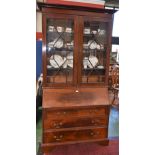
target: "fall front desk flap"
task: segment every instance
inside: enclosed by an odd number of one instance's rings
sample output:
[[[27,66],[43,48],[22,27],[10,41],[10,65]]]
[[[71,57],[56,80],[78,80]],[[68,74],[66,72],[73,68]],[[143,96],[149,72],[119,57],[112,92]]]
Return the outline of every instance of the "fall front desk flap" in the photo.
[[[84,107],[88,105],[89,102],[89,106],[100,106],[107,105],[111,104],[109,102],[108,89],[106,88],[82,88],[74,89],[70,88],[66,89],[54,89],[45,88],[43,91],[43,108],[50,108],[48,107],[57,108],[78,107]]]

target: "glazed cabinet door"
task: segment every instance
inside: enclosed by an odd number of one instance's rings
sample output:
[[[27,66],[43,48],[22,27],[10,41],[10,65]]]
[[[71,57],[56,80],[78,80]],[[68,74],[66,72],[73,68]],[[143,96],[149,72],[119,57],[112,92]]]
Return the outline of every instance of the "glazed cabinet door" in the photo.
[[[43,76],[44,86],[60,87],[65,86],[73,86],[75,83],[76,73],[74,67],[74,66],[76,62],[74,58],[75,54],[75,25],[75,16],[70,15],[56,14],[43,14]]]
[[[80,52],[80,57],[81,63],[79,73],[80,71],[80,75],[79,80],[80,85],[99,85],[104,86],[102,85],[107,85],[109,60],[109,55],[111,47],[111,39],[112,23],[112,19],[108,18],[92,17],[85,17],[81,18],[82,23],[81,30],[82,34],[81,39],[81,44],[82,46]]]

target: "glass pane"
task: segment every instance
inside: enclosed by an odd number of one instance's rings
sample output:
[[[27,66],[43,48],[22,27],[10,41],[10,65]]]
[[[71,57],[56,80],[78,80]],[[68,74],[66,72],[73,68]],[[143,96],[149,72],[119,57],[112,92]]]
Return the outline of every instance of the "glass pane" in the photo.
[[[49,18],[48,20],[47,18],[47,23],[46,46],[47,67],[47,82],[50,83],[72,83],[73,79],[73,49],[74,43],[73,39],[74,39],[73,33],[74,29],[73,30],[74,25],[73,20],[63,19],[53,19]]]
[[[83,58],[82,77],[82,83],[102,83],[105,81],[105,77],[106,59],[107,41],[107,23],[102,22],[98,21],[85,21],[84,24],[84,35],[83,54]]]

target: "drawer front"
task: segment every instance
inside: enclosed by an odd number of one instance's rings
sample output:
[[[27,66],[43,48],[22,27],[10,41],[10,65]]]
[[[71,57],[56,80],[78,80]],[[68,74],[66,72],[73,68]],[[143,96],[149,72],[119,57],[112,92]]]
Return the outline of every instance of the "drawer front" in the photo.
[[[107,128],[99,128],[95,129],[87,129],[75,131],[68,130],[68,131],[51,132],[44,132],[43,135],[43,143],[60,142],[65,142],[76,141],[94,139],[102,139],[107,138]]]
[[[58,119],[54,118],[53,119],[51,118],[45,119],[43,120],[44,126],[45,131],[47,129],[51,129],[66,128],[77,127],[92,126],[100,126],[104,125],[107,126],[108,122],[108,117],[104,117],[103,115],[103,117],[87,118],[77,118],[79,117],[75,118],[77,117],[73,118],[72,117],[68,118],[56,118]]]
[[[45,110],[45,118],[53,118],[64,117],[62,118],[66,117],[70,117],[85,116],[99,116],[108,115],[109,113],[109,107],[102,107],[98,108],[87,108],[69,109],[53,110]]]

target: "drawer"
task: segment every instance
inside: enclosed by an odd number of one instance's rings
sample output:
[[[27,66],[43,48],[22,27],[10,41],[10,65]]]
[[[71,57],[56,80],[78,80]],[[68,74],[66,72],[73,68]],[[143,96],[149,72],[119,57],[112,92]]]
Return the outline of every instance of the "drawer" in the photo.
[[[43,143],[60,142],[64,142],[77,141],[98,139],[102,139],[107,138],[107,128],[94,128],[96,129],[92,128],[94,129],[85,129],[76,131],[76,130],[59,131],[53,132],[44,132],[43,135]]]
[[[109,113],[109,107],[100,107],[98,108],[84,108],[72,109],[68,109],[52,110],[45,110],[45,118],[53,118],[64,117],[62,118],[66,117],[70,117],[85,116],[99,116],[108,115]]]
[[[66,128],[77,127],[92,126],[100,126],[105,125],[105,127],[108,123],[108,117],[104,117],[105,116],[101,117],[94,117],[96,118],[92,117],[91,118],[89,117],[83,118],[79,117],[71,118],[73,117],[65,118],[51,118],[45,119],[43,120],[44,128],[45,129],[51,129]]]

